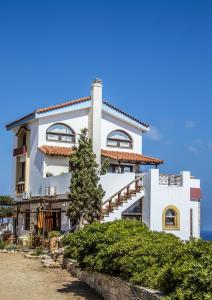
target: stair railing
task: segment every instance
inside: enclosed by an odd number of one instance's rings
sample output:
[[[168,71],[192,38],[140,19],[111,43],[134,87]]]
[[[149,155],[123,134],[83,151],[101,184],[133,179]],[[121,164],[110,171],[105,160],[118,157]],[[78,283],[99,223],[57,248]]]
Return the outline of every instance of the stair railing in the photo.
[[[131,195],[130,192],[131,187],[135,182],[135,193],[140,192],[141,189],[143,185],[142,186],[143,175],[143,174],[136,175],[136,178],[132,181],[126,185],[117,192],[111,196],[106,200],[104,201],[102,206],[103,208],[108,204],[107,208],[109,212],[111,212],[113,211],[113,207],[112,203],[113,199],[117,197],[117,205],[120,205],[122,202],[121,196],[124,191],[127,193],[125,193],[126,197],[129,197]]]

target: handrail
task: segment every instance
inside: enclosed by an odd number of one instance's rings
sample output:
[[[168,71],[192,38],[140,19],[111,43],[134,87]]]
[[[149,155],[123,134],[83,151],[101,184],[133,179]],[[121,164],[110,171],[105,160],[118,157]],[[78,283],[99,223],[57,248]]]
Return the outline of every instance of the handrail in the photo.
[[[106,200],[104,201],[102,205],[104,205],[115,197],[129,187],[131,187],[129,186],[143,177],[143,175],[138,175],[137,178],[136,178],[132,181],[126,185],[121,189],[117,192],[111,196]]]

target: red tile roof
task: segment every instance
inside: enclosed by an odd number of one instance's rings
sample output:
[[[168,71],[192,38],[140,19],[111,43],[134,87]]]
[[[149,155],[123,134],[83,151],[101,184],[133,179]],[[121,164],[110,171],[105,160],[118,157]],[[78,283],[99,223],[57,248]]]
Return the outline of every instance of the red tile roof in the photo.
[[[70,154],[74,152],[73,151],[72,148],[64,147],[52,146],[44,145],[38,148],[38,149],[44,153],[44,154],[52,156],[67,156],[65,157],[72,155]]]
[[[37,109],[36,112],[37,113],[42,113],[47,112],[53,110],[59,109],[65,107],[75,105],[81,103],[86,102],[90,100],[91,100],[91,96],[86,96],[88,97],[85,97],[73,100],[67,102],[52,106],[44,108]],[[105,101],[102,102],[107,106],[120,113],[124,115],[138,123],[146,127],[149,127],[149,125],[133,117],[127,113],[126,113],[120,109],[112,105]]]
[[[149,126],[149,125],[133,117],[127,113],[116,107],[105,101],[103,101],[104,104],[109,107],[124,115],[138,123],[148,128]]]
[[[194,200],[199,201],[202,197],[201,189],[199,188],[191,188],[190,191],[190,199],[196,201]]]
[[[135,153],[129,152],[125,152],[106,150],[102,150],[102,156],[104,157],[122,161],[138,163],[143,164],[149,164],[156,165],[161,164],[165,161],[156,158],[150,157]]]
[[[156,158],[150,157],[135,153],[126,152],[114,151],[106,150],[102,149],[101,152],[102,156],[104,157],[122,161],[143,164],[144,164],[156,165],[164,163],[162,162],[164,161]],[[73,149],[72,148],[44,145],[38,149],[47,155],[58,156],[64,156],[68,157],[69,156],[73,153]]]
[[[41,108],[36,110],[37,113],[42,113],[62,108],[69,106],[75,105],[81,103],[86,102],[92,99],[91,98],[90,96],[86,97],[85,97],[73,100],[68,101],[57,105],[51,106],[45,108]]]
[[[31,119],[35,118],[37,112],[39,114],[66,107],[75,105],[81,103],[86,102],[91,100],[91,96],[87,96],[87,97],[80,98],[73,100],[68,101],[60,104],[38,109],[33,112],[32,113],[14,121],[9,124],[6,125],[6,128],[10,130],[11,126],[15,126],[15,125],[19,126],[21,124],[15,124],[22,121],[22,124],[24,124],[24,120],[27,123],[29,117],[31,117]],[[127,113],[116,107],[112,105],[105,101],[103,101],[104,105],[105,105],[114,110],[126,116],[136,122],[148,128],[150,126],[149,125],[135,118]]]

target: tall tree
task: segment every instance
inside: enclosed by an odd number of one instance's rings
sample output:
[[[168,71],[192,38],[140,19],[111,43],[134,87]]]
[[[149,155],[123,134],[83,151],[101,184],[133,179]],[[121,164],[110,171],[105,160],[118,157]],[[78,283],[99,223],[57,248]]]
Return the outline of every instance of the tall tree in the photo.
[[[91,223],[95,220],[99,220],[100,218],[102,204],[102,200],[105,193],[102,187],[99,183],[100,178],[100,174],[105,173],[107,168],[107,163],[106,161],[100,169],[95,160],[95,155],[92,149],[92,141],[88,138],[87,133],[87,129],[82,129],[78,142],[80,144],[72,150],[74,150],[70,158],[70,166],[72,174],[70,187],[70,191],[68,197],[70,200],[69,208],[68,208],[67,213],[73,225],[74,223],[76,228],[82,228],[84,221]]]

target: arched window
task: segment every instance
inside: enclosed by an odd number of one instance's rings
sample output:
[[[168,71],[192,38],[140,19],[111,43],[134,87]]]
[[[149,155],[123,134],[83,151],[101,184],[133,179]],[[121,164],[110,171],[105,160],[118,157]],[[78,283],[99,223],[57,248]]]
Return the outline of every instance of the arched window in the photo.
[[[113,147],[126,148],[132,148],[132,140],[130,136],[125,132],[121,130],[115,130],[108,135],[107,140],[107,146]]]
[[[163,212],[163,229],[168,230],[176,230],[180,229],[180,217],[179,210],[174,206],[169,206],[165,208]]]
[[[56,123],[58,124],[51,125],[47,130],[46,135],[46,139],[49,141],[65,142],[70,143],[75,143],[75,134],[73,130],[68,126],[64,124],[60,123]]]

